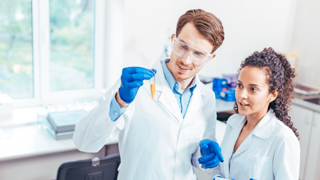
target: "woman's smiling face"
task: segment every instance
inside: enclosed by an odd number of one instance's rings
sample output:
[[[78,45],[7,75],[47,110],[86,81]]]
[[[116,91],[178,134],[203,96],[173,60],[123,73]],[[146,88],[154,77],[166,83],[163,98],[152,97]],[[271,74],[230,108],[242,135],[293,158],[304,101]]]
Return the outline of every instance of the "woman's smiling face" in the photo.
[[[249,66],[245,66],[245,67],[241,69],[238,79],[238,83],[236,89],[236,101],[238,108],[239,114],[246,116],[251,115],[259,117],[267,112],[270,101],[273,101],[276,97],[276,93],[269,93],[269,86],[267,83],[267,76],[266,72],[267,72],[265,68],[261,68]]]

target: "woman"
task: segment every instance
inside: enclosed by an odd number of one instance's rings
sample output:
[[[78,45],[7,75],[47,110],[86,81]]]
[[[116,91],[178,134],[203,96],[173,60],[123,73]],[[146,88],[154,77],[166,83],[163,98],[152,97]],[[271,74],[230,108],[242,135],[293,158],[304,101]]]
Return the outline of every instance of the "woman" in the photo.
[[[224,160],[220,165],[213,169],[213,177],[221,176],[230,179],[241,180],[248,180],[251,178],[259,180],[299,180],[299,175],[300,153],[299,136],[290,119],[288,113],[291,102],[291,94],[293,90],[293,78],[295,77],[294,70],[284,56],[275,52],[272,48],[265,49],[261,52],[255,52],[242,63],[239,71],[238,84],[236,90],[236,100],[234,108],[237,114],[231,116],[228,120],[225,135],[221,145],[222,153]]]

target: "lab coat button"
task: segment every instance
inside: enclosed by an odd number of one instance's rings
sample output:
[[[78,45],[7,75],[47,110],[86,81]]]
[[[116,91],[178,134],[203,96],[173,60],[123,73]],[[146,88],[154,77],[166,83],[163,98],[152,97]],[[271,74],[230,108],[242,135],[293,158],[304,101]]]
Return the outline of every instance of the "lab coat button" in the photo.
[[[115,111],[114,114],[117,115],[118,115],[118,112]]]

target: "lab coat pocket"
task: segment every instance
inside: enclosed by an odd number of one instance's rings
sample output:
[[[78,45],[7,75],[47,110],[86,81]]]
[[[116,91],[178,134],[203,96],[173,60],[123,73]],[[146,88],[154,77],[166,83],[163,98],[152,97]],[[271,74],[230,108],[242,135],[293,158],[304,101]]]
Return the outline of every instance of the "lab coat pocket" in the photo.
[[[268,180],[273,179],[272,169],[272,165],[271,158],[269,157],[260,157],[256,155],[253,155],[247,154],[244,164],[242,167],[243,177],[242,179],[249,179],[251,178],[259,180]]]

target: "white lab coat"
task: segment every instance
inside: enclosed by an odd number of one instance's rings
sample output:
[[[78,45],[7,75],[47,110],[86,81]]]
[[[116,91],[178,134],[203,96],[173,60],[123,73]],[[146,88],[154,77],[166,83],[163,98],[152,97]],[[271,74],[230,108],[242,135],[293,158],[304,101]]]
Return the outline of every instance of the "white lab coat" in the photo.
[[[119,140],[119,149],[121,157],[121,161],[118,178],[121,180],[153,180],[157,179],[166,180],[196,180],[196,176],[191,166],[199,167],[198,158],[200,157],[199,148],[199,142],[203,139],[208,139],[215,140],[216,110],[214,92],[200,82],[194,90],[184,120],[175,97],[166,80],[159,60],[154,65],[157,71],[156,77],[156,91],[155,100],[151,100],[150,85],[149,81],[144,81],[144,85],[140,88],[134,101],[128,107],[124,114],[115,122],[111,121],[109,115],[110,102],[120,86],[120,80],[110,89],[105,94],[102,101],[76,124],[74,136],[74,142],[76,146],[80,151],[89,152],[96,152],[100,150],[111,136],[116,128],[120,129]]]
[[[246,117],[238,114],[231,116],[228,120],[225,135],[221,144],[222,154],[224,158],[224,162],[212,170],[213,176],[222,175],[223,177],[238,180],[248,180],[252,178],[259,180],[298,180],[299,176],[300,154],[300,147],[299,142],[293,131],[276,117],[272,110],[269,111],[258,124],[255,128],[242,143],[238,148],[230,161],[230,159],[240,132],[246,121]]]

